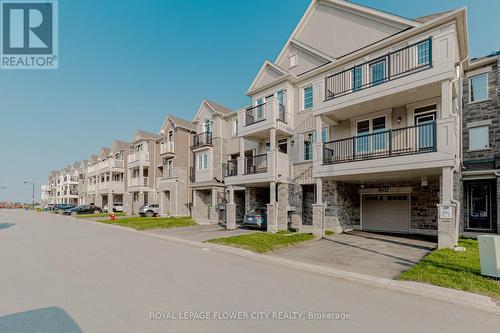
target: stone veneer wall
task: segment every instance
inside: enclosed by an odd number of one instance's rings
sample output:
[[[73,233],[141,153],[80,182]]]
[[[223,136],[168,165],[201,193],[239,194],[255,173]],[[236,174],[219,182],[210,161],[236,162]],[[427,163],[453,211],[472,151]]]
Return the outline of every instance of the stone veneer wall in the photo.
[[[327,217],[337,217],[339,222],[343,229],[358,228],[360,227],[360,204],[359,185],[329,180],[325,180],[323,183],[323,200],[326,205],[325,210],[325,220],[331,220]]]
[[[428,230],[433,231],[437,230],[437,205],[440,200],[440,179],[437,175],[433,177],[428,177],[428,186],[422,186],[420,181],[410,181],[375,183],[367,184],[363,187],[365,188],[412,187],[410,215],[411,213],[411,229],[417,232],[420,230]],[[339,222],[343,229],[356,228],[360,228],[360,192],[361,186],[357,184],[327,180],[323,182],[323,199],[326,204],[325,213],[325,220],[332,220],[327,217],[337,217]]]
[[[245,192],[244,190],[242,191],[235,191],[234,194],[234,202],[236,206],[236,222],[242,222],[244,218],[245,212]]]
[[[315,196],[314,189],[314,185],[302,185],[302,224],[305,225],[312,225],[313,213],[313,207]]]
[[[208,219],[208,213],[209,207],[211,204],[211,190],[195,190],[194,196],[195,194],[196,198],[196,206],[193,206],[192,214],[193,218],[198,219]]]
[[[269,188],[247,187],[245,193],[245,198],[246,212],[256,207],[265,207],[269,203],[269,199],[270,195],[269,192]]]

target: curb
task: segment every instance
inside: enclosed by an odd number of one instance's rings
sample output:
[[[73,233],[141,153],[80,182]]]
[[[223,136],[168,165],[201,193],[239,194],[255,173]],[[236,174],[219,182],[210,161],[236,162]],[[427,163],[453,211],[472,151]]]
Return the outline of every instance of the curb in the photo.
[[[216,252],[230,254],[263,262],[268,263],[278,264],[282,266],[307,272],[320,274],[385,289],[402,292],[409,294],[425,297],[444,302],[463,306],[495,314],[500,315],[500,302],[496,302],[490,297],[463,291],[457,290],[410,281],[399,281],[336,269],[324,266],[310,264],[298,261],[254,253],[248,250],[216,244],[198,242],[165,235],[158,234],[146,231],[140,231],[123,226],[107,224],[90,220],[72,218],[76,221],[95,224],[128,232],[154,238],[173,242],[182,245],[212,250]]]

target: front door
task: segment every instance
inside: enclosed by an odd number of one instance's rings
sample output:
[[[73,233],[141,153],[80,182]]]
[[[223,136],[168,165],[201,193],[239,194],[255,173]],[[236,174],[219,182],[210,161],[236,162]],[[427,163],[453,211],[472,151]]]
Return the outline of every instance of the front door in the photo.
[[[471,230],[492,231],[493,229],[491,215],[491,183],[470,183],[468,186],[468,218],[467,229]]]

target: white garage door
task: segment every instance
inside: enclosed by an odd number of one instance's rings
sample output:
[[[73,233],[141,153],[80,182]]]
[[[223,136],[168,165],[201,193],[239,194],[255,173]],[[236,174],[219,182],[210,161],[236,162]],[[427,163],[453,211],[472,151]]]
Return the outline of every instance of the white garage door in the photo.
[[[364,195],[362,203],[362,229],[365,230],[390,232],[407,233],[409,232],[409,194],[388,194],[380,195]]]

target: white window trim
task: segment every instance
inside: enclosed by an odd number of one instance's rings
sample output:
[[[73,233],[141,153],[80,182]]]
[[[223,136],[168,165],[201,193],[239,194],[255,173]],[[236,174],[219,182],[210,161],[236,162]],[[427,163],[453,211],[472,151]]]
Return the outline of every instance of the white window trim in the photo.
[[[392,109],[388,109],[386,110],[377,112],[353,118],[351,118],[351,135],[353,136],[357,136],[357,123],[363,121],[369,120],[370,130],[369,134],[370,133],[372,133],[372,120],[383,116],[385,117],[386,130],[392,129]]]
[[[301,111],[303,111],[310,110],[314,108],[314,86],[312,83],[301,87]],[[312,90],[312,107],[305,108],[305,89],[309,88],[309,86]]]
[[[477,126],[468,128],[469,143],[468,152],[474,152],[479,151],[490,150],[491,148],[489,144],[490,142],[490,126],[488,125],[483,125],[481,126]],[[478,148],[471,148],[471,130],[475,129],[479,129],[477,128],[487,128],[487,145],[486,147]]]
[[[427,100],[418,102],[416,103],[408,104],[406,105],[407,109],[407,122],[406,126],[411,126],[415,125],[414,119],[415,113],[415,109],[424,107],[436,104],[436,120],[441,118],[441,103],[440,98],[433,98]],[[427,111],[430,112],[432,111]]]
[[[474,75],[469,76],[468,79],[469,89],[468,104],[472,104],[476,103],[483,102],[490,100],[489,95],[489,73],[487,72],[483,72],[485,73],[478,73]],[[473,78],[480,76],[483,76],[481,75],[486,75],[486,98],[484,99],[472,101],[471,99],[472,95],[472,84],[471,82]]]

